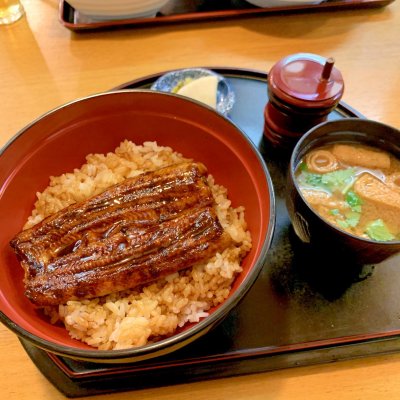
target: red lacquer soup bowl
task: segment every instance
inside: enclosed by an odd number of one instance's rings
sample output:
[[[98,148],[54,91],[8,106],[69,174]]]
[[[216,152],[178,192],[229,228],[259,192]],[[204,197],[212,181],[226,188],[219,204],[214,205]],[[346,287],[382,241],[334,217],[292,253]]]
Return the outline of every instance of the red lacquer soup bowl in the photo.
[[[143,90],[128,90],[99,94],[68,103],[42,116],[19,132],[2,150],[0,158],[0,219],[1,223],[0,248],[0,318],[4,324],[22,338],[47,351],[73,358],[95,362],[131,362],[165,354],[180,348],[206,333],[219,322],[243,298],[255,281],[264,264],[272,237],[275,219],[274,195],[269,173],[258,151],[245,135],[230,121],[212,109],[199,103],[176,95]],[[235,280],[229,297],[219,306],[211,310],[209,315],[198,322],[187,325],[172,336],[144,346],[125,350],[98,350],[71,338],[64,327],[52,324],[24,295],[23,270],[9,245],[10,239],[21,230],[33,207],[36,193],[43,190],[49,183],[49,176],[56,176],[80,167],[89,153],[106,153],[112,151],[126,138],[139,145],[146,141],[156,141],[159,145],[171,147],[185,156],[204,163],[217,182],[226,187],[233,206],[244,205],[246,212],[246,218],[254,246],[242,262],[243,270]]]

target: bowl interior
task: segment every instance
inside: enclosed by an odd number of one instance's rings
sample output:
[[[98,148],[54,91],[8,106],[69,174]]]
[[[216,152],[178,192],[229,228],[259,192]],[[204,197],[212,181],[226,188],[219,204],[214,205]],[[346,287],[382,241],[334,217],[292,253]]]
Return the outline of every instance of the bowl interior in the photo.
[[[18,326],[14,329],[19,334],[25,331],[53,344],[80,349],[95,350],[71,338],[63,327],[53,325],[24,297],[23,272],[9,245],[10,239],[21,230],[33,207],[36,192],[41,191],[48,185],[50,176],[56,176],[81,166],[85,161],[85,156],[90,153],[104,153],[113,151],[125,138],[141,145],[144,141],[156,141],[160,145],[169,146],[186,156],[204,163],[217,182],[228,188],[228,194],[234,206],[243,205],[246,209],[246,217],[253,241],[253,248],[244,260],[243,271],[235,282],[229,299],[222,306],[211,311],[216,313],[239,296],[243,284],[250,280],[256,264],[260,270],[260,257],[264,256],[271,232],[273,198],[268,176],[264,165],[254,148],[241,132],[226,119],[212,110],[197,103],[175,95],[145,91],[120,91],[93,96],[61,107],[45,115],[24,129],[4,148],[0,158],[0,219],[3,223],[0,238],[0,311]],[[193,325],[184,329],[191,330]]]

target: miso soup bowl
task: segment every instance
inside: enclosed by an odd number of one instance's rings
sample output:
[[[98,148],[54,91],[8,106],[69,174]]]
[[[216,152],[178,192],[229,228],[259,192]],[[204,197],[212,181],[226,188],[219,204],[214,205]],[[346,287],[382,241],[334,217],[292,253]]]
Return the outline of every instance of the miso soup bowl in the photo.
[[[325,254],[327,258],[335,258],[343,261],[348,260],[358,264],[377,264],[399,252],[400,252],[400,241],[380,242],[356,236],[351,234],[328,222],[318,215],[308,204],[302,195],[295,178],[295,171],[302,158],[311,150],[318,147],[339,142],[349,142],[367,145],[387,151],[400,159],[400,131],[390,126],[367,119],[351,118],[325,122],[308,131],[300,140],[295,147],[291,156],[289,167],[286,203],[290,219],[296,234],[301,242],[312,245],[321,253]]]
[[[275,220],[274,195],[270,177],[263,159],[246,135],[230,121],[214,110],[200,103],[177,95],[146,90],[122,90],[89,96],[61,106],[40,117],[24,128],[0,151],[0,321],[25,341],[49,352],[76,359],[102,363],[131,362],[143,360],[170,353],[194,341],[218,324],[238,303],[250,289],[264,265],[272,237]],[[36,194],[48,186],[50,176],[57,176],[80,167],[84,163],[86,154],[112,152],[125,138],[139,145],[146,141],[155,141],[161,146],[168,146],[187,157],[204,163],[217,182],[226,187],[233,206],[245,206],[245,215],[252,238],[252,248],[242,263],[243,271],[236,277],[229,295],[223,303],[209,310],[209,315],[176,330],[172,335],[140,347],[118,350],[98,350],[70,337],[66,329],[60,325],[54,325],[24,296],[23,271],[9,244],[10,239],[21,230],[34,205]]]

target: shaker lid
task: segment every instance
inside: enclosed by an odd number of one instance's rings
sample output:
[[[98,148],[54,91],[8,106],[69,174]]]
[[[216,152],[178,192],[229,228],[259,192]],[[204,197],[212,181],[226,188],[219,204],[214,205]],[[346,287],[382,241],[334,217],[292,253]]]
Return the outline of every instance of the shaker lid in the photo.
[[[292,105],[300,107],[328,107],[340,99],[343,94],[344,88],[344,82],[340,71],[333,66],[335,60],[331,59],[326,59],[320,56],[308,53],[298,53],[284,58],[275,64],[270,71],[268,78],[269,87],[273,94]]]

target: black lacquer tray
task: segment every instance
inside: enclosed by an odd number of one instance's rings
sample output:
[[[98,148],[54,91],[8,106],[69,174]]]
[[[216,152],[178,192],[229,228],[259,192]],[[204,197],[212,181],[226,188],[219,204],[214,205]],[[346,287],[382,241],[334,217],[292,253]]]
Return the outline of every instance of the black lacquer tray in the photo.
[[[213,331],[177,352],[161,357],[137,363],[115,365],[86,363],[53,355],[22,341],[23,346],[33,361],[46,377],[65,395],[73,397],[175,384],[333,361],[376,354],[400,351],[400,270],[398,266],[400,257],[395,257],[379,265],[351,266],[345,260],[332,265],[329,254],[318,257],[300,244],[292,231],[285,207],[285,175],[289,158],[273,150],[263,138],[263,112],[267,97],[266,74],[255,71],[220,68],[213,68],[227,78],[235,91],[237,100],[230,117],[250,138],[260,150],[269,168],[276,195],[277,218],[274,238],[264,268],[255,284],[240,304]],[[329,117],[335,119],[362,116],[341,102],[337,108]],[[148,88],[159,75],[154,75],[119,86],[119,88]]]
[[[323,0],[317,4],[286,5],[283,2],[281,5],[264,8],[257,7],[244,0],[170,0],[168,4],[160,10],[154,18],[133,18],[99,21],[81,14],[72,7],[67,1],[61,0],[59,10],[59,19],[62,25],[71,30],[76,32],[123,27],[139,27],[172,24],[188,22],[234,18],[240,18],[254,16],[263,16],[281,14],[291,14],[309,12],[336,11],[363,8],[377,8],[384,7],[393,2],[395,0]]]

